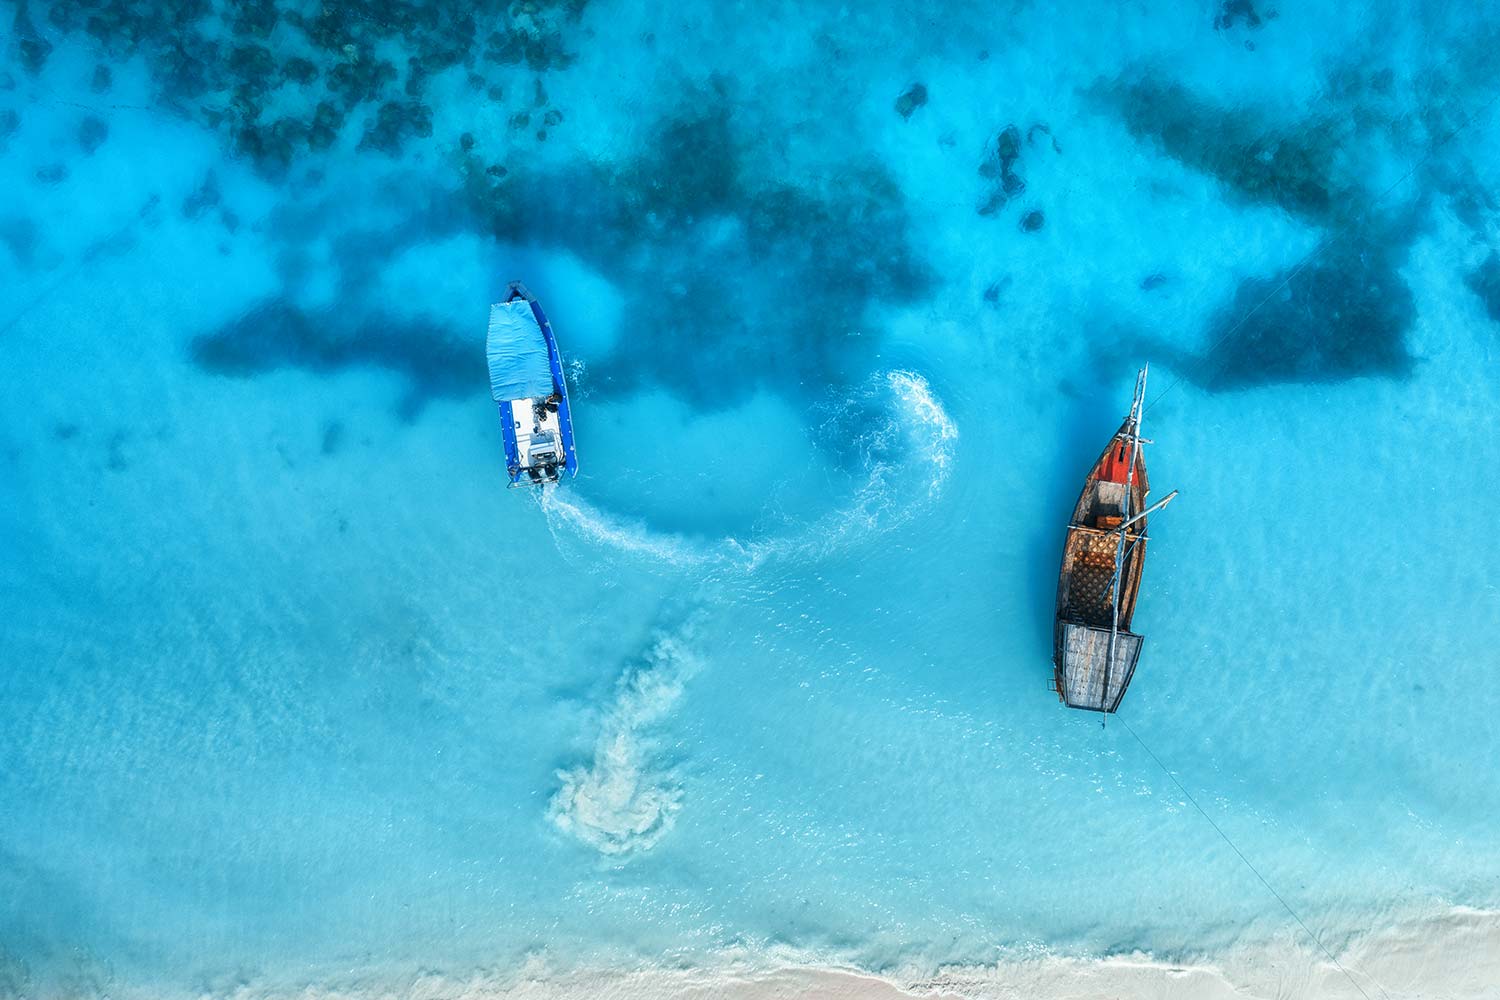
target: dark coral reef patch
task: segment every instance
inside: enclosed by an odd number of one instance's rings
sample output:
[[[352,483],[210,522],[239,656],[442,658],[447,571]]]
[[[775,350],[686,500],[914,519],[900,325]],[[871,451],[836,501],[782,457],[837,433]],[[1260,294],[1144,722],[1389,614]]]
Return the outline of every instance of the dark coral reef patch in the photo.
[[[1027,183],[1021,167],[1024,150],[1050,148],[1053,153],[1061,153],[1061,146],[1046,123],[1036,122],[1023,131],[1017,124],[1010,124],[1001,130],[978,167],[978,175],[991,182],[990,188],[982,197],[977,210],[982,217],[996,216],[1027,190]],[[1035,232],[1042,228],[1045,218],[1042,211],[1033,209],[1023,213],[1017,223],[1023,232]]]
[[[1208,333],[1212,343],[1223,341],[1196,366],[1198,380],[1211,390],[1239,389],[1272,382],[1322,382],[1365,376],[1405,376],[1414,365],[1404,339],[1417,314],[1413,297],[1399,273],[1406,246],[1385,236],[1351,235],[1330,243],[1324,252],[1299,269],[1294,266],[1271,276],[1245,280],[1211,323]]]
[[[351,321],[346,312],[331,308],[308,309],[280,299],[263,304],[213,332],[196,337],[190,344],[190,357],[201,369],[218,374],[243,377],[290,367],[324,374],[352,368],[376,368],[398,372],[409,381],[409,393],[402,397],[399,409],[406,417],[415,414],[428,399],[466,395],[483,383],[482,362],[469,331],[453,331],[436,322],[394,321],[387,317],[362,317]]]
[[[1492,251],[1482,264],[1467,277],[1467,285],[1479,297],[1491,319],[1500,324],[1500,252]]]
[[[1322,222],[1331,221],[1341,209],[1350,209],[1355,186],[1338,168],[1341,133],[1331,116],[1320,120],[1275,121],[1249,109],[1227,107],[1194,94],[1180,85],[1147,77],[1094,88],[1095,97],[1117,114],[1132,136],[1155,144],[1165,155],[1218,180],[1229,196],[1246,202],[1279,206],[1290,213]]]
[[[928,103],[928,92],[926,86],[920,82],[914,83],[896,99],[894,107],[898,115],[904,120],[909,120],[916,111]]]
[[[485,74],[496,67],[523,64],[540,71],[567,65],[572,58],[563,33],[583,9],[583,0],[437,0],[425,3],[355,0],[317,5],[282,5],[269,0],[162,0],[150,4],[100,0],[53,0],[46,11],[55,29],[92,35],[111,59],[141,58],[150,70],[162,103],[224,134],[233,148],[270,176],[280,175],[304,153],[331,147],[347,115],[366,106],[373,114],[363,147],[396,153],[405,139],[431,135],[431,111],[420,102],[430,75],[463,65],[482,91],[490,82]],[[45,62],[52,48],[35,30],[23,2],[14,18],[24,64],[34,72]],[[107,90],[112,79],[108,65],[95,70],[94,90]],[[397,50],[409,53],[403,69],[379,54]],[[496,26],[482,34],[479,25]]]
[[[520,162],[514,170],[486,161],[477,142],[463,153],[466,184],[457,198],[424,197],[422,215],[408,226],[339,240],[336,256],[345,275],[337,300],[352,303],[379,297],[371,283],[387,254],[451,233],[478,231],[509,244],[565,248],[611,280],[627,299],[631,330],[606,357],[589,359],[592,369],[610,374],[593,385],[600,395],[659,386],[703,408],[727,406],[760,388],[796,395],[865,378],[880,346],[867,311],[875,304],[924,297],[933,281],[910,247],[908,212],[898,187],[877,162],[850,163],[834,178],[795,182],[757,164],[754,142],[736,137],[729,104],[716,98],[660,123],[638,156],[616,163],[582,163],[543,171]],[[412,390],[402,405],[410,412],[430,398],[484,392],[476,330],[451,330],[438,321],[391,323],[332,309],[307,310],[295,305],[300,234],[294,227],[276,226],[287,242],[281,266],[290,297],[192,342],[192,358],[206,370],[241,376],[288,366],[322,372],[366,364],[404,373]]]
[[[1357,168],[1357,135],[1379,123],[1335,104],[1320,115],[1282,120],[1252,109],[1227,107],[1182,88],[1147,76],[1095,87],[1092,95],[1120,118],[1129,133],[1189,168],[1217,179],[1228,198],[1247,204],[1277,208],[1313,227],[1322,237],[1311,257],[1271,274],[1245,279],[1209,322],[1204,352],[1179,358],[1184,374],[1213,392],[1284,382],[1318,382],[1365,376],[1403,377],[1414,365],[1405,338],[1417,315],[1413,297],[1399,271],[1416,234],[1411,207],[1388,209],[1365,186]],[[1384,92],[1375,85],[1372,100]]]
[[[889,171],[869,154],[854,152],[828,176],[803,176],[767,159],[766,136],[734,121],[736,107],[723,80],[685,89],[676,111],[645,125],[641,153],[544,162],[524,154],[570,120],[549,98],[546,73],[568,65],[582,0],[441,0],[418,4],[373,0],[304,5],[255,0],[164,0],[146,5],[111,0],[53,0],[46,13],[54,28],[96,38],[107,62],[138,60],[150,70],[161,104],[218,132],[228,148],[266,175],[296,187],[316,174],[320,151],[336,147],[395,157],[415,145],[458,167],[457,195],[439,179],[422,179],[419,199],[400,193],[392,201],[426,217],[419,235],[363,232],[339,253],[340,301],[381,293],[365,284],[387,259],[438,229],[479,233],[509,244],[567,249],[617,286],[627,298],[632,330],[595,369],[611,373],[594,385],[602,393],[657,385],[703,405],[727,405],[762,386],[792,394],[865,377],[879,347],[869,328],[872,307],[924,296],[933,280],[910,246],[908,208]],[[403,373],[411,386],[410,407],[432,397],[484,390],[472,330],[451,331],[438,321],[369,321],[347,310],[307,307],[293,284],[253,314],[193,340],[190,355],[206,370],[243,376],[288,365],[319,372],[369,365]],[[450,71],[480,100],[509,98],[510,129],[501,134],[473,129],[439,137],[429,96],[434,75]],[[185,216],[230,218],[211,179],[181,205]],[[277,223],[271,227],[292,267],[299,252]],[[349,223],[330,210],[317,239]],[[925,92],[915,86],[898,110],[919,108]],[[102,143],[104,134],[90,127],[80,144]],[[111,86],[107,66],[96,85]]]
[[[631,302],[632,333],[606,362],[617,388],[659,383],[704,406],[730,402],[761,384],[792,393],[863,377],[879,340],[870,331],[867,310],[882,303],[924,297],[933,279],[912,250],[906,201],[882,165],[865,159],[848,163],[833,180],[790,177],[756,166],[754,144],[735,135],[728,101],[716,98],[663,123],[642,156],[614,167],[587,165],[554,175],[515,170],[497,181],[473,160],[468,191],[474,209],[503,240],[554,239],[616,282]]]

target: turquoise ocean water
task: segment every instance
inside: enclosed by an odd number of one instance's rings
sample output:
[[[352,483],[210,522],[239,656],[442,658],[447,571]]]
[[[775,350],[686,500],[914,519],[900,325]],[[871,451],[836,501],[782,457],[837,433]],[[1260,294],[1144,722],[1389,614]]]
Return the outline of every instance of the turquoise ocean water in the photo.
[[[0,769],[0,996],[196,995],[507,968],[698,964],[728,950],[882,969],[989,963],[1017,954],[1203,956],[1301,931],[1187,797],[1191,797],[1328,947],[1415,914],[1500,903],[1496,496],[1500,345],[1500,11],[1492,4],[869,4],[542,2],[417,4],[7,2],[0,89]],[[1118,722],[1064,710],[1049,689],[1052,602],[1063,530],[1084,474],[1125,411],[1137,364],[1151,362],[1151,481],[1183,495],[1157,519],[1136,624],[1148,642]],[[569,367],[582,475],[552,492],[509,491],[482,355],[487,303],[520,277],[548,308]]]

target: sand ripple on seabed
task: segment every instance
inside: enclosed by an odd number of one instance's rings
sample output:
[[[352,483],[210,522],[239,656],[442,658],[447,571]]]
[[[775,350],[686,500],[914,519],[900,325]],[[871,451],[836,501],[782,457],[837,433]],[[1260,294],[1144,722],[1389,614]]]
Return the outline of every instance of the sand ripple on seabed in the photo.
[[[623,519],[598,509],[573,493],[544,488],[539,499],[550,529],[561,543],[567,534],[606,549],[671,567],[719,567],[752,571],[771,560],[826,557],[869,535],[889,530],[938,496],[951,473],[959,430],[922,374],[897,370],[878,374],[842,403],[845,408],[881,402],[887,418],[873,427],[863,428],[856,442],[864,478],[847,502],[793,535],[745,541],[727,537],[715,542],[700,542],[668,533],[656,532],[643,522]],[[828,423],[835,424],[840,416],[836,411]]]
[[[603,713],[591,763],[558,772],[562,785],[552,799],[549,815],[558,828],[606,855],[621,856],[650,847],[669,831],[681,803],[681,791],[669,772],[657,763],[650,729],[665,719],[682,697],[684,684],[701,666],[691,647],[692,621],[673,632],[659,633],[641,659],[622,674],[616,685],[615,699]]]

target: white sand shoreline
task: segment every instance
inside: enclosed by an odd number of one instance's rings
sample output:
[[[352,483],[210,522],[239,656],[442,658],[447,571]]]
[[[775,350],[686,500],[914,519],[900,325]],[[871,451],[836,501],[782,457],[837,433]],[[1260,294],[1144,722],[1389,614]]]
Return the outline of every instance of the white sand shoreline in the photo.
[[[601,1000],[896,1000],[912,996],[937,1000],[1329,1000],[1473,1000],[1500,997],[1500,910],[1457,909],[1365,934],[1336,954],[1341,971],[1302,932],[1269,945],[1236,949],[1213,962],[1171,963],[1140,953],[1093,959],[1040,954],[987,966],[949,967],[929,975],[881,974],[817,963],[792,954],[724,955],[721,962],[693,968],[583,969],[559,971],[540,957],[509,973],[493,971],[467,978],[430,974],[376,986],[365,979],[326,988],[303,986],[283,992],[252,983],[231,994],[240,1000],[296,997],[302,1000]]]

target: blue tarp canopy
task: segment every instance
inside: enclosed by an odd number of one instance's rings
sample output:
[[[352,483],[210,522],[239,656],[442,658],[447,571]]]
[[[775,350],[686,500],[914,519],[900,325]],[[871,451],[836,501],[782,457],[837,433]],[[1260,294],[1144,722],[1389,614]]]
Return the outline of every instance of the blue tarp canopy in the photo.
[[[497,402],[552,395],[554,388],[547,343],[528,301],[517,299],[491,305],[487,344],[487,355],[493,399]]]

